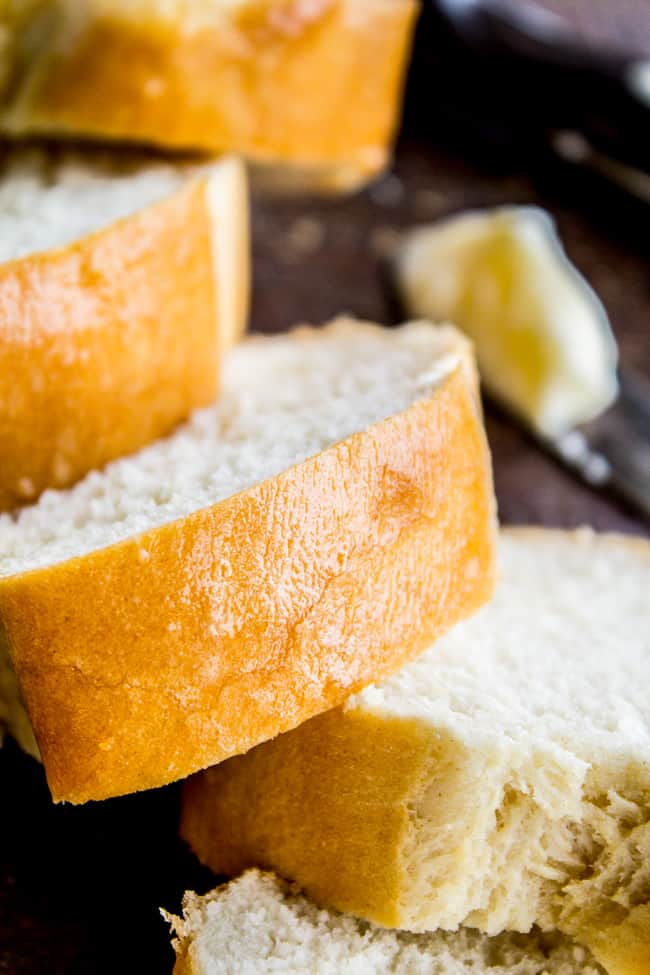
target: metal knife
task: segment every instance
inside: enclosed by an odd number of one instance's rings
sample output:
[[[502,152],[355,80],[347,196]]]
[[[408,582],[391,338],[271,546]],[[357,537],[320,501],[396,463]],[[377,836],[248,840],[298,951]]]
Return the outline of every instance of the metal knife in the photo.
[[[541,439],[543,446],[570,468],[579,474],[586,483],[593,487],[612,490],[650,520],[650,382],[627,368],[619,372],[619,394],[614,405],[597,418],[557,439]]]

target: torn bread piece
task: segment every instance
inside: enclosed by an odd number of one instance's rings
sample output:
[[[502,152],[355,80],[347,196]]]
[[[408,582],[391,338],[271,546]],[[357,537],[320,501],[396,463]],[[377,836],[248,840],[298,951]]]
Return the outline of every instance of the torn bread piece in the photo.
[[[587,945],[611,975],[649,975],[650,955],[650,542],[582,531],[504,530],[500,547],[500,577],[494,598],[471,619],[458,625],[415,662],[298,729],[189,781],[185,790],[182,833],[202,860],[220,874],[235,875],[248,866],[272,868],[299,883],[316,900],[387,926],[420,931],[469,925],[493,935],[503,931],[559,930]]]

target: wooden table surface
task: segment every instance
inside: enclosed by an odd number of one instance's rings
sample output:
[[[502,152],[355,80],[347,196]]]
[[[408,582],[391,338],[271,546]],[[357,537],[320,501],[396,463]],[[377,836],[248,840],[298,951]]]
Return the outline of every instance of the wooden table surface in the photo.
[[[572,178],[551,166],[532,166],[516,152],[487,153],[479,146],[461,156],[454,145],[441,149],[406,136],[401,142],[392,174],[355,198],[337,201],[257,200],[254,215],[255,281],[253,327],[275,332],[298,320],[320,322],[342,311],[388,323],[396,320],[396,309],[386,280],[384,256],[397,230],[467,207],[528,201],[542,204],[555,215],[569,254],[597,288],[610,312],[624,360],[650,376],[650,277],[648,272],[647,213],[581,178]],[[169,973],[173,962],[166,927],[157,912],[159,904],[177,911],[184,888],[207,889],[214,882],[177,840],[178,787],[78,808],[52,806],[40,767],[9,743],[0,753],[4,800],[0,814],[0,972],[15,975],[88,975],[103,972]],[[529,522],[568,527],[587,523],[597,528],[649,534],[648,527],[626,508],[585,488],[543,453],[508,418],[487,404],[487,419],[501,519],[508,523]]]

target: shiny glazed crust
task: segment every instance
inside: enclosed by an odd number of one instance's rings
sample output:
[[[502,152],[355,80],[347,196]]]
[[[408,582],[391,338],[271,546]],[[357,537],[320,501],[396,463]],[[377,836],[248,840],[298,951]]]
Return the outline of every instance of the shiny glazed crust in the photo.
[[[180,520],[77,559],[0,580],[0,619],[39,745],[53,798],[78,803],[162,785],[242,752],[342,702],[351,693],[397,669],[429,646],[433,639],[488,598],[493,588],[495,521],[489,455],[474,395],[459,367],[427,398],[256,486]]]
[[[270,868],[289,880],[295,880],[316,903],[352,913],[389,928],[403,928],[406,908],[402,852],[410,827],[409,803],[433,764],[440,769],[440,804],[445,804],[445,784],[454,774],[460,758],[458,742],[431,731],[418,719],[378,716],[362,710],[336,708],[305,723],[297,733],[278,737],[275,741],[189,779],[184,787],[180,833],[201,861],[217,874],[234,877],[250,867]],[[640,902],[619,925],[605,924],[595,897],[592,911],[585,911],[579,921],[572,920],[565,933],[587,946],[610,975],[650,975],[650,905]],[[624,546],[650,560],[650,544],[646,540],[614,534],[598,535],[600,545]],[[505,528],[505,532],[534,542],[537,537],[549,536],[557,530],[531,527]],[[185,972],[185,961],[181,956],[176,972]]]
[[[0,511],[34,500],[46,487],[67,487],[86,473],[165,434],[195,408],[209,404],[217,394],[221,348],[231,337],[232,323],[220,322],[216,243],[209,199],[209,179],[199,178],[184,185],[171,196],[68,246],[11,261],[0,267]],[[247,256],[242,256],[241,287],[246,279]]]
[[[295,164],[314,173],[314,178],[348,187],[370,177],[384,165],[394,129],[411,34],[417,7],[413,0],[251,0],[229,9],[216,0],[204,5],[178,4],[166,16],[146,1],[93,2],[87,16],[69,14],[35,57],[6,115],[5,127],[16,133],[41,132],[127,139],[179,148],[238,152],[258,161]]]

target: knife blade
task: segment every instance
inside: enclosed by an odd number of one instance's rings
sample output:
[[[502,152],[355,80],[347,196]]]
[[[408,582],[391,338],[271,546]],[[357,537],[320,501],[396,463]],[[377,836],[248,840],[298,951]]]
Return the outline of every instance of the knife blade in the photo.
[[[591,487],[611,490],[650,520],[650,382],[638,374],[625,368],[619,375],[620,392],[614,405],[594,420],[555,439],[542,438],[543,445],[566,466],[576,473]]]

